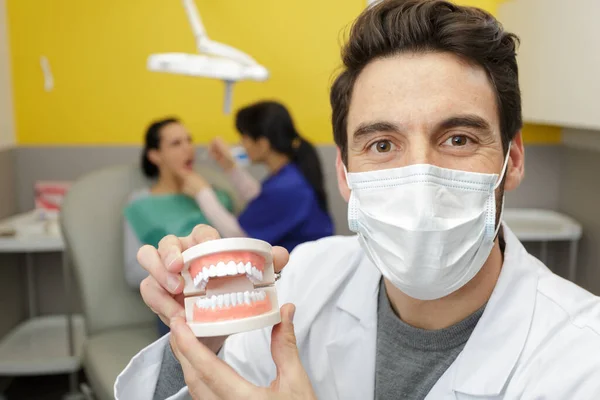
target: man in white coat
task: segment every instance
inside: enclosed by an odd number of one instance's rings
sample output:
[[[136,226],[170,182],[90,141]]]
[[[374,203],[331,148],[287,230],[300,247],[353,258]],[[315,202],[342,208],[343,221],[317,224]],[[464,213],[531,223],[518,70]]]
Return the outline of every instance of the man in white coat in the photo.
[[[497,20],[483,11],[438,0],[385,0],[369,8],[357,19],[342,53],[344,69],[330,89],[334,138],[338,147],[337,170],[340,191],[349,204],[348,221],[355,237],[333,237],[296,247],[276,286],[282,306],[282,322],[272,329],[252,331],[225,338],[196,339],[183,320],[181,268],[181,251],[197,243],[219,237],[215,230],[199,226],[188,238],[165,237],[158,248],[141,248],[138,261],[151,273],[140,287],[145,301],[173,330],[133,358],[114,384],[116,399],[326,399],[544,399],[585,400],[600,399],[600,299],[554,274],[528,253],[501,220],[505,191],[514,190],[524,175],[521,105],[516,58],[516,37],[504,31]],[[288,256],[282,248],[274,248],[275,268],[283,268]]]

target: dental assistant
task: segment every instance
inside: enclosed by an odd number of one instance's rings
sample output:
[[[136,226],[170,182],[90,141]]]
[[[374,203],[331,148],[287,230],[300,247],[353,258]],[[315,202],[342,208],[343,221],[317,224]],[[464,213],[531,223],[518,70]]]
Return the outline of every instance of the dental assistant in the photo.
[[[241,142],[251,162],[265,165],[270,174],[262,184],[235,163],[229,147],[218,137],[210,144],[209,153],[226,173],[242,199],[248,203],[238,219],[216,200],[214,191],[193,175],[187,182],[191,192],[198,193],[197,198],[202,208],[207,210],[206,216],[211,224],[225,237],[250,237],[263,240],[291,251],[299,244],[333,235],[333,224],[328,208],[321,163],[315,148],[299,134],[287,108],[279,102],[265,101],[250,105],[238,111],[236,118],[236,127],[241,136]]]
[[[517,189],[524,175],[521,105],[516,58],[516,39],[488,12],[439,0],[384,0],[366,9],[354,24],[342,54],[344,68],[331,89],[333,132],[339,150],[336,164],[340,193],[349,202],[348,223],[357,236],[329,238],[297,246],[288,259],[284,249],[274,248],[275,268],[284,268],[276,290],[283,305],[281,325],[222,338],[196,339],[182,318],[181,284],[169,288],[165,282],[183,268],[181,258],[167,266],[159,254],[177,255],[191,245],[216,237],[214,229],[200,225],[189,237],[164,241],[160,250],[144,247],[139,254],[141,263],[151,274],[141,292],[146,303],[171,325],[172,333],[137,354],[116,381],[116,399],[304,399],[340,399],[515,400],[520,399],[597,400],[600,393],[600,298],[559,277],[528,252],[502,220],[504,192]]]

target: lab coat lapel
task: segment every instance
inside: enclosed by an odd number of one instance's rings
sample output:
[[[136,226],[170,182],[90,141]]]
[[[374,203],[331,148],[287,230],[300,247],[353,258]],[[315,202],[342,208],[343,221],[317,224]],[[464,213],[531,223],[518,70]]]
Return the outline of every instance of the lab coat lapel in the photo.
[[[372,399],[374,395],[377,318],[377,299],[379,284],[381,276],[378,271],[364,255],[362,261],[339,299],[337,305],[337,309],[340,314],[336,319],[336,326],[331,340],[326,346],[332,374],[334,378],[338,399],[354,399],[367,400]]]
[[[528,336],[533,315],[538,282],[538,263],[529,255],[513,233],[504,225],[504,235],[506,242],[503,267],[494,291],[479,322],[455,363],[453,370],[454,374],[453,387],[456,392],[472,396],[487,396],[493,398],[500,395],[520,356]]]

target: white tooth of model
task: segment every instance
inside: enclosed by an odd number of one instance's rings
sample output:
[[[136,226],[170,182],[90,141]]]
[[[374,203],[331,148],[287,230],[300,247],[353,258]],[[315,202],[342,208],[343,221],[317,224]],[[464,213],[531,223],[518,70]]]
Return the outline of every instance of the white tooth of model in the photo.
[[[243,263],[241,262],[237,264],[237,270],[239,274],[244,274],[245,272],[245,268]]]
[[[226,264],[227,265],[227,269],[228,275],[235,276],[233,275],[237,275],[238,271],[237,270],[237,264],[233,261],[231,261]]]
[[[268,80],[269,72],[265,67],[257,63],[253,58],[241,51],[225,44],[213,41],[208,36],[204,27],[194,0],[182,0],[190,24],[196,40],[196,46],[200,54],[172,53],[153,54],[149,57],[147,66],[149,70],[154,71],[210,78],[223,80],[226,85],[225,90],[224,111],[227,115],[231,112],[232,90],[233,83],[244,80],[263,81]]]

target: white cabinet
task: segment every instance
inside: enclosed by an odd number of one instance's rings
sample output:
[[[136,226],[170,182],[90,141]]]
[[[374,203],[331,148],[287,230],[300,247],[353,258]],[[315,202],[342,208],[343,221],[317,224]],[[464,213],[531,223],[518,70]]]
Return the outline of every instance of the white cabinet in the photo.
[[[498,17],[507,30],[515,33],[522,39],[518,54],[519,71],[523,102],[524,120],[528,122],[600,130],[600,30],[598,20],[600,16],[600,0],[510,0],[499,4]]]

